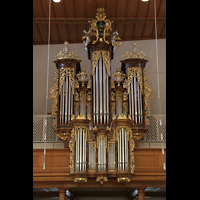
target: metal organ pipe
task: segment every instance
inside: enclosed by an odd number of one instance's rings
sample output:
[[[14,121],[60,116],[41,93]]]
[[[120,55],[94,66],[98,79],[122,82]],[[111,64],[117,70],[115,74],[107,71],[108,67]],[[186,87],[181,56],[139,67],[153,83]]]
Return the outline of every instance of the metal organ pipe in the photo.
[[[67,111],[68,97],[68,76],[66,76],[66,86],[65,99],[65,125],[67,122]]]
[[[99,95],[100,99],[100,124],[102,124],[102,112],[103,114],[102,110],[103,112],[102,108],[102,105],[103,101],[101,100],[103,100],[102,85],[103,84],[102,81],[102,60],[101,55],[100,53],[99,67],[99,82],[100,80],[99,84],[100,96]]]
[[[95,84],[95,74],[93,77],[93,115],[94,125],[95,123],[95,115],[96,117],[95,108],[95,104],[96,100],[94,99],[96,98],[95,91],[95,87],[96,89]]]
[[[143,106],[142,99],[141,87],[139,91],[140,93],[140,97],[141,105],[140,103],[141,107],[140,105],[141,115],[141,123],[143,123],[143,108],[142,104]]]
[[[124,158],[124,131],[122,127],[121,135],[122,134],[121,138],[122,136],[122,153],[121,151],[122,157],[122,168],[124,172],[124,161],[125,163]]]
[[[70,117],[71,115],[70,110],[71,106],[70,108],[71,98],[71,87],[70,83],[68,83],[69,85],[69,99],[68,112],[68,123],[71,119]]]
[[[134,96],[135,110],[135,115],[136,125],[137,123],[137,98],[136,85],[136,74],[134,74]]]
[[[107,80],[106,75],[106,69],[104,64],[102,61],[103,65],[103,106],[104,112],[103,110],[104,114],[104,121],[103,119],[105,125],[106,123],[106,109],[107,105],[105,104],[107,104],[106,97],[106,88],[107,90],[106,86],[107,82],[106,84],[106,78]]]
[[[107,101],[106,105],[107,104],[106,106],[107,110],[107,124],[109,124],[109,92],[108,94],[109,90],[109,77],[107,73],[106,74],[106,90],[107,96],[106,94]]]
[[[78,137],[77,135],[78,139],[78,142],[77,140],[78,145],[77,152],[78,150],[77,157],[77,171],[79,171],[80,155],[80,141],[79,143],[80,137],[80,133],[78,130]]]
[[[96,68],[96,115],[97,125],[98,123],[99,117],[98,119],[99,115],[99,86],[98,71],[98,65]]]
[[[137,80],[136,85],[137,83],[137,89],[138,103],[138,114],[139,118],[138,116],[139,123],[140,125],[140,115],[141,117],[140,112],[140,101],[139,88],[139,84]]]
[[[93,76],[93,115],[94,125],[95,123],[100,124],[98,123],[103,124],[109,123],[109,80],[109,76],[107,73],[105,64],[103,61],[102,53],[100,53],[99,59],[95,68],[95,73]]]

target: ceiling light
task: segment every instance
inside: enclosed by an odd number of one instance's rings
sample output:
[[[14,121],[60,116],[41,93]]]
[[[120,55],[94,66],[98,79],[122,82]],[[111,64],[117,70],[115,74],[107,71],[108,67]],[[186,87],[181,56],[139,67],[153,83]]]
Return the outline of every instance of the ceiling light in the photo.
[[[150,1],[148,0],[141,0],[144,2]]]
[[[53,2],[58,3],[62,0],[53,0]]]

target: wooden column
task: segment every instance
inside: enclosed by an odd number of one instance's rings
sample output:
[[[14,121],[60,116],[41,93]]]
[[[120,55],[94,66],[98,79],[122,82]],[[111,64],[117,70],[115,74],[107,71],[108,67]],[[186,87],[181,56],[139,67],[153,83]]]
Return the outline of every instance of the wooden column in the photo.
[[[142,188],[137,188],[138,192],[138,200],[145,200],[145,189],[147,188],[144,187],[140,187]]]
[[[66,188],[58,188],[59,192],[59,200],[66,200]]]

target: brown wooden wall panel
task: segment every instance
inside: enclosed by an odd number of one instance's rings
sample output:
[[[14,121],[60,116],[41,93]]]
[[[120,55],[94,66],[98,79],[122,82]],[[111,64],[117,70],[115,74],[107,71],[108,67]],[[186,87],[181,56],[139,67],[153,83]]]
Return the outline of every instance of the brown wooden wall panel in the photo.
[[[46,163],[45,170],[43,169],[44,155],[44,149],[33,149],[33,188],[50,187],[65,187],[63,186],[70,187],[99,187],[99,183],[97,183],[93,178],[86,183],[74,183],[73,178],[69,172],[70,158],[70,152],[68,147],[63,149],[46,149]],[[131,183],[126,183],[120,184],[114,179],[110,180],[102,185],[105,187],[117,187],[121,186],[126,187],[134,187],[138,186],[151,187],[165,187],[166,183],[165,184],[166,178],[166,172],[163,168],[163,159],[165,163],[165,156],[162,155],[162,149],[135,148],[134,152],[135,164],[135,171],[131,179]],[[166,150],[165,153],[166,156]]]
[[[147,169],[151,171],[152,170],[156,169],[158,170],[162,170],[163,168],[163,159],[165,163],[165,159],[163,155],[162,154],[162,149],[139,149],[139,148],[135,150],[135,165],[137,170]],[[165,153],[166,155],[166,150]]]

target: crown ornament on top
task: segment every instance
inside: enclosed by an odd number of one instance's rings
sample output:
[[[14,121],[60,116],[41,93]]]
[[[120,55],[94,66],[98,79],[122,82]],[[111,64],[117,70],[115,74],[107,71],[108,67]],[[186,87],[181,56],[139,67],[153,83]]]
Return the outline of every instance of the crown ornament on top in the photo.
[[[79,55],[75,54],[73,50],[70,52],[69,43],[66,41],[64,42],[65,46],[63,49],[63,51],[60,51],[55,57],[54,55],[54,59],[53,61],[65,59],[72,59],[81,60]]]
[[[116,31],[115,30],[112,34],[108,32],[113,30],[112,29],[111,25],[113,22],[113,21],[106,19],[106,15],[105,10],[104,8],[98,8],[97,11],[96,15],[96,19],[91,20],[87,21],[91,24],[91,26],[88,31],[84,30],[83,31],[84,35],[85,34],[82,38],[84,45],[84,46],[87,51],[87,45],[91,43],[94,44],[98,41],[103,42],[104,42],[107,44],[113,43],[112,44],[113,46],[115,51],[115,48],[120,46],[123,43],[116,43],[115,39],[116,40],[121,40],[119,36],[118,38],[118,32]],[[95,39],[93,39],[94,37],[92,39],[92,36],[95,36]]]
[[[133,47],[132,46],[133,53],[128,52],[130,51],[126,51],[126,52],[123,56],[122,54],[122,59],[121,61],[128,59],[136,58],[143,59],[148,61],[147,57],[141,49],[140,53],[136,46],[137,45],[136,42],[132,42],[131,44]]]

